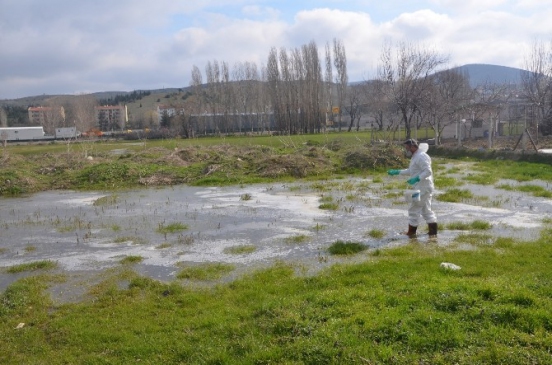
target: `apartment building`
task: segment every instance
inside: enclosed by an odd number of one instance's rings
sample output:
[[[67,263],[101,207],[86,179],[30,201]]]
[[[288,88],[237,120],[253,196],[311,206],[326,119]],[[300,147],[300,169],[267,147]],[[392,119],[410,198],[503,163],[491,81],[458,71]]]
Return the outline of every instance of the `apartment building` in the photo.
[[[157,107],[157,110],[158,124],[161,125],[164,116],[173,117],[177,115],[183,115],[184,113],[184,108],[182,107],[178,107],[166,105],[159,104]]]
[[[101,131],[117,131],[124,130],[126,125],[128,122],[128,114],[126,105],[118,105],[116,106],[99,106],[95,107],[96,123]]]
[[[28,107],[28,114],[30,125],[36,125],[43,126],[46,132],[46,133],[53,134],[54,128],[65,120],[65,111],[62,106],[56,107]]]

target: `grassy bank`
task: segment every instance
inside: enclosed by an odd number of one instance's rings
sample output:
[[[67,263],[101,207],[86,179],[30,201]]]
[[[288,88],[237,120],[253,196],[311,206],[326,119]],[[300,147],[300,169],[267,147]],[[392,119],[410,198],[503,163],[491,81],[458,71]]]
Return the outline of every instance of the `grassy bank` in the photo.
[[[186,184],[197,185],[223,185],[267,182],[275,180],[286,181],[297,179],[327,179],[346,174],[362,175],[371,172],[383,171],[389,165],[402,165],[405,161],[400,148],[383,145],[371,145],[369,134],[363,133],[325,135],[206,138],[191,140],[168,140],[121,142],[85,142],[66,145],[52,144],[25,146],[10,146],[2,150],[0,158],[0,195],[12,196],[46,190],[69,189],[106,190]]]
[[[552,348],[552,272],[549,267],[552,249],[548,241],[551,231],[546,229],[541,240],[528,243],[516,243],[509,239],[487,240],[472,234],[458,242],[458,249],[440,248],[433,244],[412,244],[406,247],[370,252],[370,259],[361,264],[334,267],[315,277],[304,277],[293,274],[298,268],[282,265],[256,272],[234,282],[207,289],[190,289],[178,283],[164,284],[138,276],[127,267],[113,272],[92,290],[88,300],[81,303],[56,306],[43,293],[48,285],[64,278],[45,274],[24,279],[10,287],[1,297],[0,362],[4,364],[125,364],[137,362],[151,364],[494,364],[549,364]],[[460,271],[440,269],[440,262],[452,262],[462,267]],[[469,241],[472,249],[459,249],[466,246]]]

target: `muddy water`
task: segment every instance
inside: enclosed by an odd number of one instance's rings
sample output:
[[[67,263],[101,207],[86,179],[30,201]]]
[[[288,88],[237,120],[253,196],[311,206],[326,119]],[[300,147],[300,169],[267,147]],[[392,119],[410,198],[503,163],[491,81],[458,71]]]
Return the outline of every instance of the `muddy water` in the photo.
[[[363,260],[371,251],[349,258],[328,257],[327,248],[337,240],[361,242],[373,248],[409,243],[400,233],[406,226],[406,205],[402,200],[382,199],[387,192],[382,185],[360,180],[332,182],[331,193],[318,191],[308,184],[276,184],[239,187],[208,188],[183,186],[118,192],[114,201],[103,198],[111,195],[100,192],[79,192],[65,191],[45,192],[28,197],[11,199],[0,198],[0,268],[42,260],[56,261],[61,271],[69,275],[86,277],[112,267],[120,266],[120,259],[129,256],[141,256],[144,260],[133,267],[140,273],[162,281],[174,280],[179,267],[208,262],[230,263],[236,267],[230,278],[253,268],[270,265],[277,261],[298,263],[306,273],[343,260]],[[544,217],[552,216],[552,201],[523,194],[474,185],[466,185],[477,196],[487,197],[462,204],[433,202],[441,223],[462,221],[485,220],[493,223],[492,235],[530,239],[538,236]],[[320,209],[320,197],[331,195],[340,208],[334,211]],[[0,273],[0,291],[21,276],[7,273],[3,269]],[[442,231],[436,244],[446,245],[462,232]],[[188,229],[171,233],[160,233],[158,229],[176,223],[185,225]],[[253,253],[233,254],[230,249],[237,246],[255,246]],[[366,233],[373,229],[383,230],[387,235],[381,239],[370,238]]]

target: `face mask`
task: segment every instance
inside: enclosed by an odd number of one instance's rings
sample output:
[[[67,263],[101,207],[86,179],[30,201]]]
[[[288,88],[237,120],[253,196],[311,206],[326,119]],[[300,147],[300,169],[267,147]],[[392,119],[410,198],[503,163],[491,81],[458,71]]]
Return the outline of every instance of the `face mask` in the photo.
[[[412,157],[412,152],[410,151],[405,151],[405,156],[408,157]]]

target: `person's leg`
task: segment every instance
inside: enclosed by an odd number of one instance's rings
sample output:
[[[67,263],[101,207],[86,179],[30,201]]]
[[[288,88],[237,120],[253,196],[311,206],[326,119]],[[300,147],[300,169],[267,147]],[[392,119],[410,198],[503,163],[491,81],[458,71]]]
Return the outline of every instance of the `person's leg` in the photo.
[[[421,199],[422,207],[421,214],[424,219],[428,225],[429,236],[436,236],[438,228],[436,214],[432,210],[431,204],[432,204],[432,193],[421,194]]]
[[[409,216],[408,223],[409,225],[407,235],[410,237],[415,237],[418,224],[419,224],[419,220],[423,207],[420,203],[419,201],[412,201],[409,207],[408,212],[408,218]]]
[[[437,218],[435,213],[432,210],[432,193],[425,193],[420,195],[420,211],[421,215],[428,224],[437,222]]]

